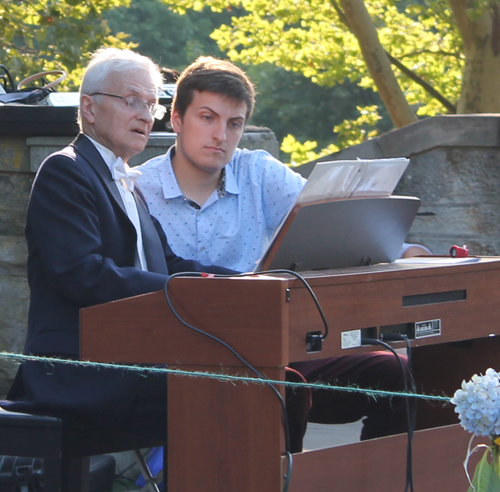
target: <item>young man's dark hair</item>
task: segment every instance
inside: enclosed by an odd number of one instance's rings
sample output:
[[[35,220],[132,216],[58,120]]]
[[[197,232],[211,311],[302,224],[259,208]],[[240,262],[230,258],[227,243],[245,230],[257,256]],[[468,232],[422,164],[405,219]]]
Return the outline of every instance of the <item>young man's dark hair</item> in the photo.
[[[255,100],[255,91],[252,83],[243,71],[230,62],[212,57],[208,56],[200,57],[183,71],[177,81],[177,86],[176,93],[172,105],[172,111],[175,109],[182,118],[193,99],[194,91],[202,92],[206,91],[216,94],[220,94],[232,99],[245,102],[247,106],[246,121],[248,121],[252,113]]]

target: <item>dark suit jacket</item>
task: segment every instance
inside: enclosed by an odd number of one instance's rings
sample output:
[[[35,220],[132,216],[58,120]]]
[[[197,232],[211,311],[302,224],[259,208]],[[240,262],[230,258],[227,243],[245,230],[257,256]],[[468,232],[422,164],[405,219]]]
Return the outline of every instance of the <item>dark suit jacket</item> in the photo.
[[[31,293],[27,337],[24,353],[79,358],[79,309],[85,307],[163,289],[168,273],[187,271],[208,271],[229,274],[229,270],[217,267],[206,267],[194,261],[184,260],[173,253],[158,222],[151,217],[141,195],[136,196],[146,258],[151,271],[147,272],[134,268],[136,245],[136,230],[126,214],[122,200],[106,164],[93,144],[81,134],[71,145],[51,155],[42,163],[34,182],[29,202],[26,223],[26,235],[28,246],[28,279]],[[11,391],[11,397],[30,402],[31,406],[17,407],[18,410],[49,413],[66,408],[80,412],[111,405],[125,407],[133,397],[135,382],[114,370],[109,373],[87,371],[56,367],[52,378],[48,377],[46,367],[40,372],[41,363],[27,363],[22,372],[24,381]]]

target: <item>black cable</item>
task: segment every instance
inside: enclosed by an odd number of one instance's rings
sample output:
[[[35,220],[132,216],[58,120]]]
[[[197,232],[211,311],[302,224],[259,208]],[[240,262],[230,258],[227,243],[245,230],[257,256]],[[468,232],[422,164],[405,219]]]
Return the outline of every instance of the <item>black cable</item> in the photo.
[[[413,400],[413,405],[411,405],[411,421],[409,422],[408,437],[407,466],[407,485],[404,492],[408,491],[408,485],[410,485],[410,490],[413,492],[412,458],[412,441],[416,423],[417,404],[417,400]],[[408,363],[408,371],[410,378],[411,391],[415,394],[417,391],[416,385],[413,374],[412,365],[412,350],[410,341],[406,335],[401,335],[406,344]]]
[[[416,422],[417,401],[413,399],[413,405],[407,397],[407,407],[411,406],[410,411],[410,415],[408,423],[408,435],[407,458],[407,481],[405,489],[405,492],[407,492],[409,487],[412,492],[413,492],[412,458],[412,443]],[[416,393],[417,391],[416,385],[413,374],[412,365],[412,349],[410,341],[406,335],[396,334],[391,334],[389,335],[382,335],[383,339],[390,339],[394,341],[404,341],[406,345],[408,364],[408,373],[410,380],[410,385],[412,393]]]
[[[186,327],[202,335],[207,337],[223,346],[228,350],[241,362],[262,380],[267,379],[228,344],[219,338],[191,325],[181,318],[173,306],[168,291],[168,286],[172,279],[178,277],[201,277],[205,275],[198,272],[182,272],[170,275],[165,284],[164,289],[165,297],[174,316]],[[290,437],[285,403],[280,393],[273,384],[267,383],[265,384],[273,390],[279,401],[281,406],[283,423],[285,432],[285,442],[286,454],[288,461],[287,473],[285,477],[283,492],[287,492],[291,478],[292,462],[292,456],[290,450]],[[218,278],[226,278],[238,276],[245,276],[250,274],[227,275],[213,274]]]
[[[412,406],[410,402],[410,398],[406,395],[405,400],[408,428],[407,435],[408,435],[407,448],[406,479],[405,492],[409,490],[413,492],[412,446],[413,435],[414,433],[416,413],[416,403]],[[404,366],[397,352],[388,344],[378,339],[362,338],[362,344],[380,345],[392,352],[397,359],[403,374],[404,384],[404,388],[407,393],[408,390],[407,371],[405,371]],[[412,393],[416,393],[416,387],[411,366],[411,346],[407,337],[403,335],[392,335],[384,337],[386,339],[390,338],[393,340],[406,341],[407,346],[408,366],[408,372],[410,380]]]
[[[5,88],[6,92],[11,92],[15,91],[15,89],[14,82],[10,73],[6,66],[2,64],[0,64],[0,69],[4,70],[5,75],[1,77],[3,80],[7,80],[10,84],[11,88],[10,91],[7,86],[8,85],[4,85],[4,90]]]
[[[316,306],[322,320],[325,329],[324,334],[321,335],[322,340],[326,339],[329,333],[329,329],[327,321],[322,309],[316,296],[311,287],[305,279],[301,275],[296,272],[290,270],[284,269],[277,269],[273,270],[270,270],[248,274],[246,273],[237,275],[240,276],[250,276],[272,274],[288,274],[293,276],[300,280],[304,286],[305,286],[313,300]]]

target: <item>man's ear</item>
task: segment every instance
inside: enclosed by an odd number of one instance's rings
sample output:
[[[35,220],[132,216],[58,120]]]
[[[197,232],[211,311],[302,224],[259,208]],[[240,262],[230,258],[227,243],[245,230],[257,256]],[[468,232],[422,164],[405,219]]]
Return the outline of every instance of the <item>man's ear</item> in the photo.
[[[95,120],[94,111],[94,100],[88,95],[82,93],[80,103],[80,112],[82,117],[87,121],[92,124]]]
[[[182,118],[177,110],[174,109],[171,114],[171,118],[170,119],[172,128],[175,133],[179,133],[182,129]]]

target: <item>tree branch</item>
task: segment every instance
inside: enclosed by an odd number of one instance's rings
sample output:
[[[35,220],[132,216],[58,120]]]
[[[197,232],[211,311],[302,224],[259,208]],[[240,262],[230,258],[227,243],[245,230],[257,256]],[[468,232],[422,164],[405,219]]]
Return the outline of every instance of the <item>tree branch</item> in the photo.
[[[460,60],[462,57],[460,52],[450,52],[439,50],[421,49],[423,50],[418,50],[407,53],[400,58],[406,58],[421,54],[428,54],[437,55],[455,58],[455,59]]]
[[[397,59],[384,50],[391,63],[409,78],[419,85],[429,94],[437,100],[452,114],[456,114],[456,106],[454,105],[428,83]],[[343,11],[335,0],[330,0],[331,3],[334,9],[337,13],[342,23],[352,32],[352,30]]]
[[[386,53],[391,63],[399,69],[403,73],[409,78],[422,87],[426,92],[437,100],[447,109],[449,113],[456,114],[457,107],[453,104],[435,89],[428,83],[414,72],[401,63],[401,62],[386,51]]]
[[[398,128],[419,121],[406,99],[397,80],[386,53],[379,40],[377,30],[363,0],[339,0],[349,28],[358,41],[359,47],[367,67],[395,127]]]

